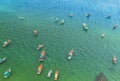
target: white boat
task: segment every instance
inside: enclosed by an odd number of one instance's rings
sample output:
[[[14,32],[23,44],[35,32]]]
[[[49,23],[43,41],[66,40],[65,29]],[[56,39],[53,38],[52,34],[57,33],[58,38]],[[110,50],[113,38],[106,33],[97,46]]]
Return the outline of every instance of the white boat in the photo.
[[[112,57],[112,60],[115,65],[117,63],[117,59],[115,55]]]
[[[45,45],[42,44],[38,45],[37,49],[39,50],[40,49],[44,47],[44,46]]]
[[[24,18],[20,16],[18,18],[22,20],[24,20]]]
[[[33,32],[35,37],[36,36],[38,35],[38,31],[35,29]]]
[[[59,19],[60,18],[56,18],[55,21],[55,23],[58,23]]]
[[[86,23],[83,23],[83,29],[87,31],[88,31],[88,27],[87,27]]]
[[[63,25],[65,22],[63,18],[60,23],[60,25]]]
[[[70,60],[71,58],[72,60],[72,56],[74,55],[74,50],[72,49],[69,53],[67,58]]]
[[[12,71],[10,67],[8,70],[4,72],[4,78],[8,78],[10,75]]]
[[[50,70],[47,75],[48,78],[51,77],[52,73],[52,70]]]
[[[1,64],[7,60],[7,57],[5,57],[1,59],[0,57],[0,64]]]
[[[11,40],[8,40],[3,43],[3,47],[4,47],[8,46],[11,42]]]
[[[104,38],[105,34],[103,32],[101,35],[101,38]]]
[[[74,15],[75,14],[71,13],[70,12],[69,17],[73,17]]]

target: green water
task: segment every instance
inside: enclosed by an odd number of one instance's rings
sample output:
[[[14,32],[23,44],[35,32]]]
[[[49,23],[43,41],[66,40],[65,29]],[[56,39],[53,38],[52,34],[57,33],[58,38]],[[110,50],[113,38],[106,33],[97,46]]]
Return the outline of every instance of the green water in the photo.
[[[108,80],[109,81],[114,81],[112,80],[118,81],[120,80],[119,75],[120,75],[119,71],[120,69],[119,56],[120,58],[119,52],[120,46],[120,32],[119,27],[115,30],[113,32],[112,27],[114,23],[119,21],[119,16],[118,18],[114,17],[109,20],[106,19],[102,16],[106,13],[105,10],[99,10],[95,12],[91,12],[94,11],[94,6],[85,11],[81,9],[81,13],[79,13],[79,9],[75,9],[79,5],[72,7],[72,10],[69,10],[66,8],[70,8],[71,5],[67,6],[63,9],[61,4],[65,4],[67,5],[68,0],[57,1],[54,3],[55,0],[52,0],[51,5],[54,4],[54,6],[57,2],[60,6],[56,5],[58,7],[50,6],[49,4],[49,0],[48,1],[38,0],[38,2],[35,0],[35,3],[29,1],[28,0],[29,4],[26,4],[27,1],[22,1],[16,0],[12,1],[8,0],[8,3],[7,1],[3,3],[3,4],[0,9],[0,46],[1,44],[0,51],[0,58],[4,57],[4,56],[8,57],[8,59],[5,63],[0,65],[0,81],[53,81],[54,79],[54,73],[50,79],[46,78],[48,71],[52,69],[54,71],[58,69],[60,73],[58,81],[94,81],[96,76],[101,72],[103,72],[106,76]],[[42,43],[46,46],[42,49],[45,49],[47,53],[46,58],[43,63],[38,61],[39,57],[39,55],[42,50],[36,50],[36,47],[41,43]],[[9,68],[12,68],[12,72],[13,71],[11,75],[8,79],[4,79],[3,76],[4,71]],[[72,48],[74,48],[75,54],[72,59],[73,60],[68,61],[66,58],[69,52]],[[62,27],[59,23],[54,23],[55,16],[56,17],[57,17],[65,19],[65,23]],[[3,49],[2,45],[4,41],[8,40],[8,38],[12,40],[11,44],[7,47]],[[36,74],[38,66],[42,63],[43,65],[43,70],[41,75]],[[82,25],[83,21],[87,23],[89,28],[87,33],[82,29]],[[115,53],[118,58],[118,62],[115,66],[111,60]],[[90,12],[94,15],[87,19],[85,18],[85,14],[88,10]],[[33,36],[33,29],[37,29],[39,33],[40,34],[36,37]],[[68,17],[68,14],[72,11],[75,13],[75,17],[71,18]],[[101,33],[105,33],[105,38],[100,38]],[[17,16],[21,16],[25,18],[25,20],[20,20]],[[118,16],[117,12],[117,8],[112,14],[114,14]],[[97,12],[102,12],[96,17],[94,17]],[[81,6],[84,8],[95,3],[91,4],[87,4],[87,6]],[[78,3],[85,4],[85,1],[80,1],[82,2],[78,2]],[[25,5],[29,6],[27,7],[27,9]],[[114,7],[110,5],[109,7]],[[10,5],[5,5],[5,4],[9,4]],[[12,5],[15,4],[15,6]],[[48,4],[48,6],[45,5]],[[76,3],[77,1],[75,0]],[[20,3],[19,5],[17,4]]]

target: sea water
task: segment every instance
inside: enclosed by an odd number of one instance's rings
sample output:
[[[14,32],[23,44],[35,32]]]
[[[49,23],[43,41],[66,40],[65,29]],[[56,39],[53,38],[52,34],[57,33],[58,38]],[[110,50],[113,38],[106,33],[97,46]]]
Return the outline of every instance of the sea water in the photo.
[[[59,77],[58,81],[95,81],[95,77],[101,72],[103,72],[109,81],[120,81],[120,63],[119,59],[120,55],[120,28],[113,30],[113,26],[117,23],[120,26],[120,1],[110,0],[54,0],[1,0],[0,3],[0,58],[7,57],[8,59],[6,62],[0,65],[0,81],[54,81],[54,73],[50,78],[46,78],[48,72],[52,69],[53,73],[57,70],[59,70]],[[42,62],[38,62],[40,52],[45,49],[46,51],[46,59]],[[12,68],[11,76],[7,79],[3,79],[3,74],[8,68]],[[67,60],[68,52],[74,48],[75,53],[71,60]],[[4,48],[2,46],[3,42],[11,38],[11,43],[8,47]],[[36,74],[38,67],[42,63],[43,65],[43,72],[39,75]],[[59,18],[60,20],[64,19],[65,23],[63,25],[59,25],[61,22],[55,23],[55,18]],[[118,60],[116,65],[112,63],[112,56],[115,54]],[[84,31],[82,27],[82,23],[86,23],[88,27],[88,32]],[[36,47],[40,44],[44,44],[45,45],[43,49],[37,51]],[[34,29],[37,29],[39,33],[38,36],[34,37],[33,32]],[[72,18],[67,16],[71,13],[75,14]],[[105,33],[105,38],[101,38],[101,33]],[[89,18],[85,18],[88,13],[92,14]],[[110,19],[104,18],[109,15],[111,15]],[[23,16],[24,20],[18,18]]]

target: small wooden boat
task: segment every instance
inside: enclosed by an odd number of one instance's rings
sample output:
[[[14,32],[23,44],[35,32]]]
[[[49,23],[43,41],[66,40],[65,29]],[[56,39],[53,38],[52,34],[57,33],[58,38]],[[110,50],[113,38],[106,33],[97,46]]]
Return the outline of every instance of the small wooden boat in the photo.
[[[58,80],[59,72],[57,69],[55,72],[54,80]]]
[[[4,47],[8,46],[11,42],[11,40],[8,40],[3,43],[3,47]]]
[[[74,54],[74,50],[72,49],[69,53],[67,58],[70,60]]]
[[[39,61],[44,61],[46,55],[46,51],[44,50],[43,50],[40,55]]]
[[[51,77],[52,73],[52,70],[50,70],[47,75],[48,78]]]
[[[0,59],[0,64],[1,64],[7,60],[7,57],[3,57],[5,58]]]
[[[38,31],[36,30],[33,31],[35,37],[36,36],[38,35]]]
[[[10,75],[12,71],[10,67],[8,70],[4,72],[4,78],[8,78]]]
[[[105,34],[103,32],[101,35],[101,38],[104,38]]]
[[[118,26],[119,25],[115,25],[113,28],[113,30],[117,28]]]
[[[24,20],[24,18],[20,16],[18,17],[20,20]]]
[[[63,25],[65,22],[63,18],[60,23],[60,25]]]
[[[45,45],[42,44],[38,45],[37,49],[39,50],[40,49],[44,47],[44,46]]]
[[[88,27],[87,27],[86,23],[83,23],[83,29],[87,31],[88,31]]]
[[[43,65],[41,63],[38,68],[37,74],[41,74],[43,67]]]
[[[89,12],[86,16],[86,17],[90,17],[91,15]]]
[[[60,18],[56,18],[55,21],[55,23],[58,23],[59,19]]]
[[[117,59],[115,55],[112,57],[112,60],[115,65],[117,63]]]
[[[109,15],[105,17],[108,19],[110,19],[112,17]]]
[[[70,13],[69,16],[70,17],[72,18],[74,15],[73,13]]]

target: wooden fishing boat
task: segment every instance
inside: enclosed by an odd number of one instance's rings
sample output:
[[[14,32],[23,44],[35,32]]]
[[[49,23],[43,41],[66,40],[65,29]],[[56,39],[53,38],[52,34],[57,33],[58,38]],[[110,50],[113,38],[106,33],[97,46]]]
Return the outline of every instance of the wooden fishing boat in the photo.
[[[74,54],[74,50],[72,49],[69,53],[67,58],[70,60]]]
[[[105,34],[103,32],[101,35],[101,38],[104,38]]]
[[[87,31],[88,31],[88,27],[87,27],[86,23],[83,23],[83,29]]]
[[[35,37],[36,36],[38,35],[38,31],[36,30],[33,31]]]
[[[89,12],[86,16],[86,17],[90,17],[91,15]]]
[[[39,46],[38,44],[37,50],[38,50],[44,47],[43,43],[42,45],[41,43]]]
[[[37,74],[41,74],[43,67],[43,65],[41,63],[38,68]]]
[[[107,19],[110,19],[111,17],[111,15],[106,16]]]
[[[57,69],[55,72],[54,80],[58,80],[59,72]]]
[[[10,67],[8,70],[4,72],[4,78],[8,78],[10,75],[12,71]]]
[[[55,23],[58,23],[59,22],[59,18],[56,18],[55,21]]]
[[[50,70],[47,75],[48,78],[51,77],[52,73],[52,70]]]
[[[117,63],[117,59],[115,55],[112,57],[112,61],[115,65]]]
[[[114,27],[113,25],[113,30],[117,28],[118,27],[117,23]]]
[[[11,42],[11,40],[8,40],[3,43],[3,47],[4,47],[8,46]]]
[[[7,60],[7,57],[3,57],[5,58],[0,59],[0,64],[1,64]]]
[[[24,18],[20,16],[17,17],[21,20],[24,20]]]
[[[70,17],[72,18],[74,15],[73,13],[70,13],[69,16]]]
[[[40,61],[44,61],[44,60],[46,56],[46,52],[47,51],[43,50],[40,55],[39,60]]]
[[[66,22],[65,21],[63,18],[60,23],[60,25],[62,25]]]

